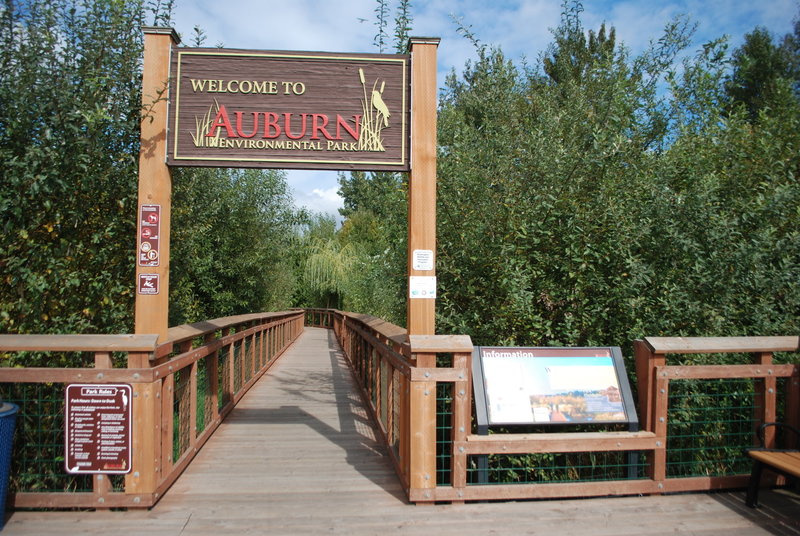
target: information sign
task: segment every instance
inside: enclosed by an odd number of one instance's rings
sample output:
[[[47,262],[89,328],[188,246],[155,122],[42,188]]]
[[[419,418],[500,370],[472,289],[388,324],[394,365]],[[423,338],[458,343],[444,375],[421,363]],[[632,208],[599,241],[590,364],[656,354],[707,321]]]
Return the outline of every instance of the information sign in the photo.
[[[432,271],[434,268],[434,252],[431,250],[424,250],[418,249],[413,251],[412,262],[412,269],[420,271]]]
[[[146,267],[154,267],[159,266],[160,222],[161,218],[161,209],[160,205],[141,205],[139,221],[139,247],[138,252],[139,266]]]
[[[83,473],[123,474],[131,471],[131,414],[132,390],[130,385],[122,384],[70,384],[66,388],[65,431],[65,466],[68,473],[78,474]]]
[[[621,353],[617,347],[576,348],[534,348],[478,347],[475,355],[476,399],[485,410],[487,425],[516,425],[610,423],[637,423],[633,401]]]
[[[409,297],[411,298],[436,299],[436,286],[437,278],[434,276],[409,276]]]
[[[140,274],[139,276],[138,293],[146,295],[157,295],[159,292],[159,274]]]

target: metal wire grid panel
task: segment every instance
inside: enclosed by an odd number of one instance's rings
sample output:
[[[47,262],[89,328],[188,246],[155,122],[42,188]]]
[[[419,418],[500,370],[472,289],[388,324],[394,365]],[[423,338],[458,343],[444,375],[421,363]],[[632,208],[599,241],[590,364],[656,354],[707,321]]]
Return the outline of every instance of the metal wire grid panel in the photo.
[[[243,383],[242,372],[242,341],[238,341],[233,344],[233,362],[234,390],[233,388],[234,393],[239,392]]]
[[[589,482],[645,479],[646,461],[644,454],[639,452],[577,452],[575,453],[550,453],[515,455],[491,455],[482,460],[480,456],[469,456],[468,461],[468,470],[467,479],[468,485],[483,484],[539,484],[573,482]]]
[[[92,492],[92,475],[66,475],[64,465],[65,447],[64,432],[65,390],[66,386],[62,384],[19,384],[4,384],[2,395],[5,401],[17,404],[20,408],[17,418],[15,437],[15,447],[12,455],[9,486],[9,492]]]
[[[757,403],[756,387],[759,380],[749,379],[715,379],[711,380],[683,380],[670,382],[667,421],[667,477],[714,476],[749,473],[751,464],[744,452],[746,448],[753,446],[756,428],[760,425],[759,414],[762,408]]]
[[[208,367],[209,360],[215,359],[214,354],[198,361],[197,364],[197,404],[196,427],[198,435],[204,431],[207,425],[213,417],[212,402],[210,382]]]
[[[436,465],[437,485],[441,486],[452,484],[452,449],[453,427],[453,383],[437,383],[436,391],[437,395],[436,408]],[[452,368],[453,358],[452,354],[436,354],[436,368]]]
[[[190,376],[191,368],[184,368],[174,373],[173,423],[173,461],[179,460],[190,444]]]
[[[230,355],[230,345],[225,345],[218,351],[218,379],[217,383],[218,401],[218,411],[232,400],[232,395],[229,384],[231,362]]]

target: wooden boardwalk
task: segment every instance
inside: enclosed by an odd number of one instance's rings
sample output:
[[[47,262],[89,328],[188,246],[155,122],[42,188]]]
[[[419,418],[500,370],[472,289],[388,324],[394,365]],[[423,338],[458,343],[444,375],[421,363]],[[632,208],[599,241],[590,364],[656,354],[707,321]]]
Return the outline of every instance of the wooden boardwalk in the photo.
[[[423,506],[408,504],[353,384],[353,379],[331,333],[324,329],[307,328],[298,341],[248,393],[163,499],[150,511],[106,512],[15,512],[7,519],[4,535],[141,535],[158,536],[273,534],[483,534],[604,535],[674,534],[717,535],[800,534],[800,497],[787,492],[762,492],[762,508],[754,511],[744,506],[744,492],[660,496]]]

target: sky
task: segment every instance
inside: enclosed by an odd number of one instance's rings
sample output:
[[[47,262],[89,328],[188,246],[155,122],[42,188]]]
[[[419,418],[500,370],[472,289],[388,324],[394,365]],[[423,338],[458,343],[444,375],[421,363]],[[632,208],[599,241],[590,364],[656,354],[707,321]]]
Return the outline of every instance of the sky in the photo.
[[[375,0],[177,0],[172,23],[187,45],[192,44],[193,28],[200,27],[206,35],[204,46],[248,49],[345,52],[378,52],[373,40],[377,32],[375,10],[379,2]],[[443,86],[445,75],[452,71],[461,73],[466,62],[476,58],[474,46],[458,32],[459,24],[467,28],[484,44],[501,48],[507,57],[518,63],[526,58],[533,64],[551,41],[551,29],[559,25],[562,0],[411,0],[413,22],[411,36],[441,38],[438,50],[438,85]],[[745,34],[762,25],[777,37],[792,31],[793,21],[800,12],[800,0],[583,0],[582,22],[585,29],[598,29],[601,23],[616,27],[617,42],[623,42],[635,55],[660,37],[666,24],[676,16],[687,15],[698,27],[690,53],[700,49],[703,43],[727,35],[733,48],[740,45]],[[287,181],[294,194],[295,204],[315,211],[336,215],[343,202],[338,195],[337,171],[287,171]],[[388,31],[391,38],[397,0],[387,0],[390,9]]]

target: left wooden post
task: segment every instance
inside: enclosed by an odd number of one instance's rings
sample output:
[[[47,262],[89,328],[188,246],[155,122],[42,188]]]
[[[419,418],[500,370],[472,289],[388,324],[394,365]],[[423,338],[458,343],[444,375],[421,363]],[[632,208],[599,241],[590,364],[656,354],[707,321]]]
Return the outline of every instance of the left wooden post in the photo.
[[[161,343],[167,338],[168,325],[170,208],[171,204],[171,175],[166,163],[167,131],[167,109],[171,54],[173,47],[180,41],[172,28],[145,27],[142,90],[142,114],[140,144],[137,218],[135,334],[157,334]],[[163,455],[161,447],[162,400],[162,379],[151,383],[136,383],[133,388],[132,470],[126,477],[125,487],[127,495],[135,495],[133,501],[148,507],[154,503],[161,478]],[[146,368],[151,365],[148,354],[129,355],[128,366],[132,368]]]
[[[137,232],[135,326],[135,334],[158,334],[160,342],[166,338],[168,327],[168,314],[170,247],[171,175],[166,163],[167,145],[167,111],[171,53],[180,40],[173,28],[144,27],[144,54],[142,88],[143,117],[141,123],[137,219]]]

